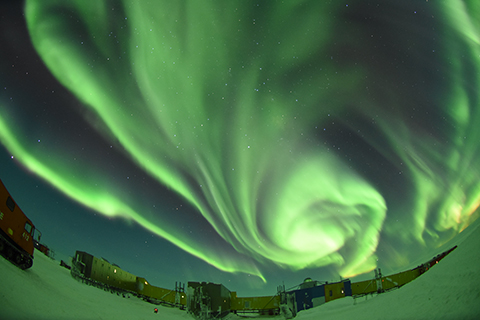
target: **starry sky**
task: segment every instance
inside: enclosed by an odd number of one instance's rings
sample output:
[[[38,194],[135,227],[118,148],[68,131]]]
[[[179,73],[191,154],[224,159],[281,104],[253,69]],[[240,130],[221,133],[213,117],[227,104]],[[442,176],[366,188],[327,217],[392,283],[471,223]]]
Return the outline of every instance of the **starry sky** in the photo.
[[[480,200],[480,94],[480,5],[477,0],[410,1],[83,1],[30,0],[23,4],[13,1],[0,4],[1,42],[0,63],[0,177],[13,197],[42,233],[42,241],[57,252],[57,258],[68,259],[77,249],[102,257],[158,286],[172,288],[176,281],[208,281],[221,283],[241,296],[275,295],[277,285],[295,286],[307,277],[323,281],[370,274],[378,266],[386,273],[399,272],[455,236],[478,217]]]

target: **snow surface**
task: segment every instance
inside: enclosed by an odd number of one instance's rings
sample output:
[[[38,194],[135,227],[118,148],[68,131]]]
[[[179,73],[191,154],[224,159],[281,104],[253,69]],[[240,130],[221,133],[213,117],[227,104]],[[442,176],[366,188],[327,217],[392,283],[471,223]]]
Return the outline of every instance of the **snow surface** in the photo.
[[[59,262],[51,260],[39,251],[35,251],[34,266],[24,272],[0,256],[0,320],[26,319],[33,320],[47,319],[51,320],[62,319],[193,319],[187,313],[178,309],[158,306],[153,305],[135,297],[123,298],[100,289],[83,284],[72,278],[68,269],[59,266]],[[153,313],[155,306],[160,309],[163,317]]]
[[[301,320],[314,319],[327,319],[331,320],[340,319],[366,319],[370,320],[381,319],[480,319],[480,256],[479,252],[480,240],[480,218],[451,241],[440,248],[438,254],[456,245],[458,247],[428,271],[413,281],[398,289],[383,294],[358,298],[354,301],[352,297],[343,298],[325,304],[319,307],[299,312],[295,319]]]
[[[301,320],[314,319],[354,319],[358,320],[391,319],[480,319],[480,256],[479,252],[480,238],[480,218],[450,242],[438,249],[440,253],[455,245],[459,246],[430,270],[415,280],[400,288],[387,293],[354,299],[350,297],[342,298],[312,309],[299,312],[295,319]],[[0,256],[0,320],[27,319],[165,319],[171,320],[184,319],[193,319],[191,315],[178,309],[153,305],[134,297],[125,298],[82,284],[71,277],[69,270],[59,266],[59,262],[50,259],[36,250],[34,266],[24,272]],[[240,319],[232,314],[225,319]],[[159,310],[158,315],[152,311],[156,306]],[[283,319],[281,316],[268,318]]]

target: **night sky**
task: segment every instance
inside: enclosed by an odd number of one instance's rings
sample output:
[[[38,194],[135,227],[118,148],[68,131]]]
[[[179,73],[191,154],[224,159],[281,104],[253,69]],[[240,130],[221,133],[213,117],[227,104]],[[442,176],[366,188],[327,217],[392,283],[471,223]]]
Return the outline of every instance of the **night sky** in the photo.
[[[325,1],[43,1],[3,2],[0,6],[0,176],[13,198],[43,234],[42,242],[56,251],[58,259],[66,259],[79,249],[104,258],[160,287],[174,288],[175,281],[209,281],[223,284],[241,296],[274,295],[278,285],[294,286],[308,277],[325,282],[368,273],[380,266],[384,274],[402,271],[459,233],[479,216],[480,192],[480,2],[455,0]]]

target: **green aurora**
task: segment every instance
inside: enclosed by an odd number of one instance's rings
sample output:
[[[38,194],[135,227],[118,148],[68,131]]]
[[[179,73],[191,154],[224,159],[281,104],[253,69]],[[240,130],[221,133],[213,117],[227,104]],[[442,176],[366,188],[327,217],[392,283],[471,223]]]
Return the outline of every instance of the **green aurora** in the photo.
[[[75,163],[65,160],[70,156],[61,147],[42,150],[22,138],[26,129],[12,112],[0,114],[0,140],[21,164],[78,202],[102,214],[132,221],[224,271],[254,274],[265,280],[262,266],[271,263],[290,270],[331,266],[343,277],[369,272],[377,266],[378,248],[393,248],[396,242],[436,247],[465,228],[476,217],[480,199],[480,112],[479,87],[480,47],[480,2],[452,0],[429,3],[437,20],[443,19],[435,53],[430,56],[420,56],[427,51],[413,48],[409,40],[420,42],[428,31],[408,29],[410,21],[398,22],[397,56],[383,55],[379,64],[368,61],[376,52],[365,41],[381,41],[364,29],[338,21],[350,17],[345,4],[328,1],[275,1],[260,5],[246,1],[27,1],[25,14],[33,45],[52,74],[83,103],[81,113],[108,142],[122,148],[124,156],[160,184],[180,195],[196,210],[195,219],[204,219],[217,233],[213,236],[192,236],[182,228],[183,217],[167,217],[153,213],[140,197],[132,197],[103,170],[93,164],[100,160],[93,154],[78,157]],[[338,125],[352,137],[352,144],[342,144],[328,133]],[[371,152],[380,156],[394,174],[388,175],[382,165],[371,164]],[[419,67],[410,72],[413,62],[437,69],[438,74],[427,74]],[[403,81],[418,81],[418,87],[400,86]],[[394,178],[383,183],[372,172]],[[386,190],[388,185],[396,185],[396,191]],[[448,124],[437,127],[437,120]]]

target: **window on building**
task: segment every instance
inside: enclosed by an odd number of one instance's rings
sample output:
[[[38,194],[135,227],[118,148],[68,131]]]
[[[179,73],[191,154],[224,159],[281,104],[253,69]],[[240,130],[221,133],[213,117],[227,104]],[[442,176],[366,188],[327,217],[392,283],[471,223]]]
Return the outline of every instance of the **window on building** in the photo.
[[[15,203],[11,197],[9,195],[6,202],[7,207],[9,208],[11,212],[13,212],[15,208]]]
[[[32,231],[32,225],[28,222],[26,222],[25,225],[25,229],[30,235]]]

